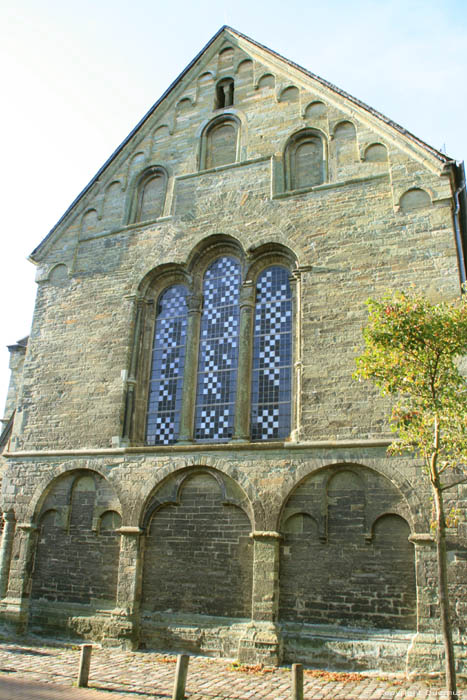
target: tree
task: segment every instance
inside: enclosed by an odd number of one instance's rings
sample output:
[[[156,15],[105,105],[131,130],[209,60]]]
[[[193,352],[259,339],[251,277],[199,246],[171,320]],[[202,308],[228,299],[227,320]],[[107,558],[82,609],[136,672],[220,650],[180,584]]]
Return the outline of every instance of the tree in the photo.
[[[369,379],[379,387],[382,395],[395,395],[395,400],[390,417],[391,428],[398,435],[388,450],[394,455],[407,451],[416,454],[423,459],[424,471],[430,483],[436,516],[434,525],[437,552],[438,592],[440,617],[445,650],[446,684],[450,697],[457,700],[456,676],[447,579],[445,490],[467,481],[467,382],[459,368],[461,358],[467,354],[467,303],[464,295],[458,302],[432,304],[418,292],[387,293],[380,301],[368,299],[369,321],[363,332],[366,350],[357,359],[357,369],[353,377],[360,379]]]

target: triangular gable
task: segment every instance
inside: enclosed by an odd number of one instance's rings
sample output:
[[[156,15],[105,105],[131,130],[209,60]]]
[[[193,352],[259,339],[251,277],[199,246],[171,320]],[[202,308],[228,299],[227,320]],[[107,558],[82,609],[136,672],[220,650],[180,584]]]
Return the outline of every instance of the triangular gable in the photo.
[[[213,46],[216,42],[221,43],[221,34],[226,41],[235,39],[239,47],[249,51],[258,62],[271,60],[276,64],[279,71],[285,68],[314,83],[313,87],[335,94],[337,98],[348,102],[360,112],[366,113],[372,120],[383,125],[386,132],[390,131],[395,132],[394,136],[402,136],[415,152],[422,153],[424,157],[437,164],[437,168],[442,168],[445,164],[454,162],[451,158],[433,148],[395,122],[391,120],[381,113],[329,82],[234,29],[224,24],[215,34],[173,82],[111,155],[91,180],[71,204],[59,220],[47,235],[31,254],[30,259],[36,263],[36,257],[76,206],[150,118],[160,106],[171,94],[188,74]]]

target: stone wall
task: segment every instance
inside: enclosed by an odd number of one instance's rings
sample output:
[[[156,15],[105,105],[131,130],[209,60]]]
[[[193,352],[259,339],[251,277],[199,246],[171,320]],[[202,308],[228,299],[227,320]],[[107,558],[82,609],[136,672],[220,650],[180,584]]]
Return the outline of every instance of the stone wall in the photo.
[[[431,669],[439,666],[440,641],[429,485],[415,457],[388,457],[387,403],[368,386],[353,381],[354,358],[361,349],[367,297],[416,284],[433,300],[451,300],[460,292],[453,220],[453,190],[450,160],[351,98],[230,30],[223,30],[117,152],[33,254],[38,266],[36,307],[21,380],[2,493],[5,527],[0,557],[0,613],[4,621],[23,631],[29,626],[102,642],[235,656],[246,662],[278,663],[283,658],[333,664],[384,665]],[[239,302],[239,357],[234,440],[205,443],[194,440],[193,417],[205,269],[221,256],[232,256],[241,271]],[[292,427],[285,439],[252,441],[249,427],[256,281],[266,268],[277,264],[289,272],[292,338]],[[187,343],[180,440],[172,445],[144,444],[155,321],[161,293],[175,283],[186,286]],[[449,542],[450,575],[460,667],[465,667],[466,533],[462,518],[453,519]],[[452,507],[465,510],[465,486],[452,491]],[[333,638],[348,635],[333,652]]]

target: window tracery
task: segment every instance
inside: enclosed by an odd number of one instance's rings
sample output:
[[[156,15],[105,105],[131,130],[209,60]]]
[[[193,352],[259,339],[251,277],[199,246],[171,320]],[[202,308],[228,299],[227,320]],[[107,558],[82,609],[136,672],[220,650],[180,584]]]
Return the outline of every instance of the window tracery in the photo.
[[[225,442],[231,440],[281,440],[291,435],[293,420],[292,412],[294,307],[292,278],[289,263],[282,254],[263,249],[247,269],[243,253],[232,245],[217,244],[193,255],[192,262],[185,271],[179,266],[171,273],[161,269],[161,280],[156,282],[158,292],[152,332],[153,344],[150,366],[146,376],[138,380],[140,389],[147,398],[135,400],[138,406],[146,405],[144,442],[151,445],[168,445],[177,442]],[[140,365],[145,366],[144,354],[148,345],[143,334],[138,341],[143,355]]]

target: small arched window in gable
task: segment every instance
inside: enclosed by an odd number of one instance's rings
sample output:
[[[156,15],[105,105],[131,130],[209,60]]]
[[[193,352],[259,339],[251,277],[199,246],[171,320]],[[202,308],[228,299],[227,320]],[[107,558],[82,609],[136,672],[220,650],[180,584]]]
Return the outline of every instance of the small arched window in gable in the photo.
[[[138,187],[136,213],[135,221],[139,222],[150,221],[162,216],[164,207],[167,185],[167,176],[165,172],[162,168],[152,168],[149,172],[145,173],[141,179]]]
[[[265,269],[259,276],[256,287],[256,297],[254,329],[251,426],[251,440],[266,440],[283,438],[289,435],[291,427],[292,342],[292,298],[288,269],[276,265]]]
[[[325,178],[324,149],[323,140],[319,132],[307,130],[296,135],[291,139],[286,149],[286,160],[285,165],[287,189],[298,189],[317,185],[323,183]]]
[[[234,80],[230,78],[226,78],[218,82],[216,86],[216,96],[215,109],[222,109],[234,105]]]
[[[158,300],[154,337],[147,416],[146,440],[149,445],[162,445],[174,443],[178,439],[185,358],[187,318],[187,289],[182,285],[173,285],[163,292]]]
[[[208,169],[236,162],[237,158],[238,125],[236,120],[229,117],[213,123],[205,132],[204,155],[204,168]]]

